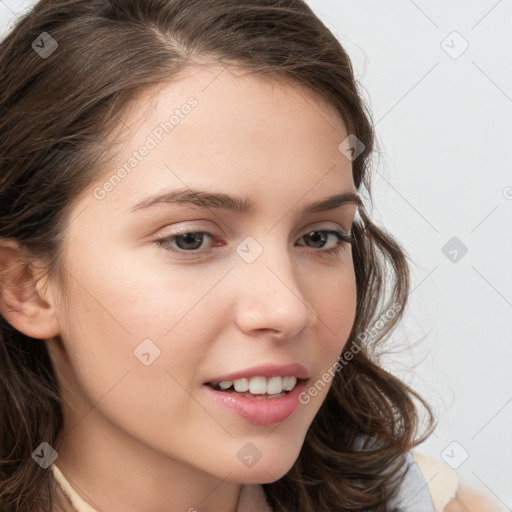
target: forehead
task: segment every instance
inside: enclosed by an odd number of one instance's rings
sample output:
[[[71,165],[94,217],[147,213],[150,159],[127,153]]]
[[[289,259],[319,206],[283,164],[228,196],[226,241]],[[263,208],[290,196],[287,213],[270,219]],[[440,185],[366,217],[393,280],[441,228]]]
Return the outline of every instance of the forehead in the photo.
[[[353,188],[351,163],[339,150],[340,143],[348,136],[341,117],[334,107],[307,89],[285,80],[271,80],[242,71],[209,66],[189,69],[174,80],[148,89],[136,99],[122,115],[123,140],[117,161],[100,179],[104,182],[123,166],[123,178],[108,195],[127,205],[139,202],[141,197],[166,187],[211,189],[247,196],[258,191],[268,195],[273,190],[272,200],[277,201],[287,192],[297,200],[317,185],[324,188],[316,195],[325,196],[336,185],[334,193]]]
[[[149,87],[138,94],[123,113],[120,128],[129,137],[146,134],[155,126],[155,121],[164,122],[169,120],[173,113],[178,114],[182,121],[185,117],[179,111],[193,98],[197,100],[198,106],[186,124],[198,128],[202,125],[209,128],[217,126],[216,136],[222,129],[232,135],[236,129],[239,133],[259,125],[262,131],[275,132],[282,126],[296,125],[304,130],[306,123],[313,129],[330,130],[338,135],[347,134],[345,125],[339,112],[322,96],[304,85],[283,76],[266,77],[233,66],[201,65],[197,64],[188,67],[178,73],[172,80]],[[238,120],[244,123],[237,125]]]

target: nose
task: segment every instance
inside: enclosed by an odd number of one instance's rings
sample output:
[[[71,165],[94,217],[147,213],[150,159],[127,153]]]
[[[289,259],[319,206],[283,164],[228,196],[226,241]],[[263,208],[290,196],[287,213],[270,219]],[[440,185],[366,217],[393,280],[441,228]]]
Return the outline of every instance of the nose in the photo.
[[[233,278],[237,280],[237,301],[234,314],[236,323],[243,332],[254,335],[254,331],[266,334],[274,338],[285,339],[295,337],[305,328],[313,325],[317,319],[317,315],[302,292],[293,268],[293,263],[286,249],[265,249],[257,260],[249,264],[243,261],[239,261],[233,273]]]

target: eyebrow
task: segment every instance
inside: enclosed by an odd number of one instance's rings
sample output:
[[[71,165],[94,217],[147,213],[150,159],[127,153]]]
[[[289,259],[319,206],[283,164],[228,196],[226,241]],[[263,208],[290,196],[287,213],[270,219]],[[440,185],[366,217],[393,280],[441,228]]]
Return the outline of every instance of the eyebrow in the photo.
[[[256,214],[256,204],[250,199],[237,196],[233,196],[223,193],[212,193],[202,190],[183,189],[185,190],[174,190],[164,191],[156,195],[144,198],[127,211],[134,212],[151,207],[158,204],[191,204],[200,207],[210,209],[220,209],[242,214]],[[304,208],[301,213],[307,215],[332,210],[347,204],[362,205],[362,199],[355,193],[347,191],[336,195],[325,198],[315,202],[311,203]]]

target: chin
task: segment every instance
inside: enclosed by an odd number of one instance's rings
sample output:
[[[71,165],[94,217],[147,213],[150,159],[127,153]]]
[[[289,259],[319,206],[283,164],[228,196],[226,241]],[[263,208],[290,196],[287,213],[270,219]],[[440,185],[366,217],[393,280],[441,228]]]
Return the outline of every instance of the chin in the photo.
[[[253,467],[245,469],[239,468],[229,476],[229,480],[233,482],[246,485],[251,484],[264,484],[276,482],[286,475],[294,465],[296,458],[290,459],[282,459],[277,452],[275,459],[272,457],[264,462],[262,459],[256,463]]]

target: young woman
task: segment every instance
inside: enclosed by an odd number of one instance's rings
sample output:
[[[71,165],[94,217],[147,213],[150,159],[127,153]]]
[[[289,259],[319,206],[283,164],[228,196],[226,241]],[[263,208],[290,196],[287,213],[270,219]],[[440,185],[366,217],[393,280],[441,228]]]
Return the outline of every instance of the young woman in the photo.
[[[301,0],[41,0],[4,39],[1,50],[0,137],[0,398],[0,509],[5,512],[49,512],[65,510],[117,512],[352,511],[478,511],[458,488],[456,474],[445,464],[412,451],[434,427],[434,415],[420,395],[375,363],[376,347],[390,334],[406,307],[409,282],[407,260],[396,240],[369,218],[364,192],[370,193],[370,159],[374,145],[372,123],[359,95],[349,58],[337,40]],[[428,418],[422,432],[414,398],[424,405]]]

